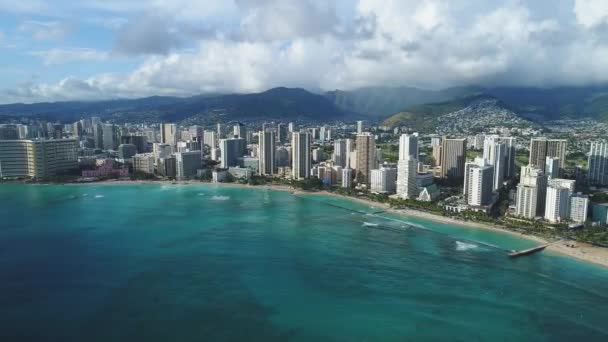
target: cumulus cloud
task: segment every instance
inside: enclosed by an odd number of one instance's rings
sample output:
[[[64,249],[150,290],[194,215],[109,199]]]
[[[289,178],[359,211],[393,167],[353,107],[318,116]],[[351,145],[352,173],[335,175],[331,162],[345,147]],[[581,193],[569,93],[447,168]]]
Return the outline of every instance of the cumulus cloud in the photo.
[[[54,84],[24,83],[9,98],[26,101],[65,99],[132,97],[148,95],[188,95],[211,92],[242,92],[261,91],[276,86],[294,86],[312,89],[350,89],[367,86],[393,86],[410,85],[428,88],[438,88],[468,84],[533,86],[584,85],[608,81],[608,12],[608,6],[604,0],[562,0],[559,11],[549,11],[549,4],[502,0],[490,2],[482,0],[437,0],[407,1],[343,0],[330,3],[318,0],[241,0],[216,2],[178,0],[172,1],[155,0],[126,4],[121,1],[106,0],[102,2],[85,1],[88,6],[97,6],[117,17],[128,17],[129,21],[117,31],[113,53],[144,58],[132,72],[94,75],[82,80],[68,77]],[[111,53],[85,50],[71,50],[73,58],[65,51],[45,51],[38,54],[47,64],[87,59],[91,61],[112,59]],[[149,16],[161,10],[163,17]]]

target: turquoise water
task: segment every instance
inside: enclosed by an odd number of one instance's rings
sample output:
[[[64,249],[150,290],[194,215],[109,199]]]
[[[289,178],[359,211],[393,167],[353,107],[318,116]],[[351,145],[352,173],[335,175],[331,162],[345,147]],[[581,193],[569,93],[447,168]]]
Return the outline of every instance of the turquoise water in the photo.
[[[345,200],[318,196],[294,196],[289,193],[257,189],[219,188],[214,186],[140,185],[98,186],[0,185],[0,341],[214,341],[330,340],[334,341],[453,340],[608,341],[608,270],[545,252],[516,260],[507,259],[505,250],[527,247],[534,243],[496,232],[462,228],[423,220],[366,215],[343,208],[371,212],[375,209]]]

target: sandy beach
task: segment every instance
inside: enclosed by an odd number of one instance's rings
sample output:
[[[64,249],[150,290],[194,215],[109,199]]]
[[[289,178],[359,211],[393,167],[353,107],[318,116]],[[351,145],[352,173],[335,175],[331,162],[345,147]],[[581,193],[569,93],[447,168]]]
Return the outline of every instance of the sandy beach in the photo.
[[[454,225],[470,229],[483,229],[495,231],[516,236],[523,239],[527,239],[542,244],[552,242],[536,236],[519,233],[497,226],[484,223],[458,220],[453,218],[441,216],[421,211],[409,209],[396,209],[392,208],[387,204],[376,202],[365,199],[345,196],[325,191],[311,192],[298,190],[286,185],[259,185],[253,186],[245,184],[229,183],[203,183],[199,181],[156,181],[138,180],[134,181],[128,180],[108,180],[108,181],[81,183],[70,183],[65,185],[131,185],[135,184],[184,185],[202,185],[222,187],[232,187],[270,190],[291,192],[295,195],[303,195],[330,196],[352,201],[365,205],[384,209],[390,213],[402,216],[405,218],[410,217],[420,218],[436,222]],[[603,248],[580,242],[563,240],[565,241],[555,242],[548,246],[546,251],[574,258],[602,266],[608,267],[608,248]]]

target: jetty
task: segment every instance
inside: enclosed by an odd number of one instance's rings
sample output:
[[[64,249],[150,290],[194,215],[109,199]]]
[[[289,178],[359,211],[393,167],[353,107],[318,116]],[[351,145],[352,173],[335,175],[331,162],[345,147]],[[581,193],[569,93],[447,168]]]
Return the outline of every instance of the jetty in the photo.
[[[541,245],[527,249],[516,251],[517,250],[512,250],[508,255],[509,257],[514,258],[522,256],[530,255],[541,251],[553,244],[555,244],[561,242],[561,240]]]

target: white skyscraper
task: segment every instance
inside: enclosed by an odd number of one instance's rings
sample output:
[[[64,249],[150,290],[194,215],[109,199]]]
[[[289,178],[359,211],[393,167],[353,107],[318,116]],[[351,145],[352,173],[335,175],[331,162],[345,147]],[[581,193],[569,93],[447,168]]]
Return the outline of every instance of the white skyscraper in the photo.
[[[604,142],[595,142],[591,143],[589,156],[588,161],[589,172],[588,173],[588,180],[589,184],[594,185],[608,185],[608,143]]]
[[[363,121],[359,120],[358,122],[357,120],[357,134],[359,134],[363,133],[364,130]]]
[[[489,164],[494,166],[493,171],[493,185],[492,190],[494,191],[500,189],[503,185],[504,180],[507,169],[507,145],[501,142],[500,137],[496,136],[486,136],[484,141],[483,158],[486,159]]]
[[[212,131],[204,131],[203,136],[204,145],[208,145],[211,150],[217,148],[217,139],[216,132]]]
[[[418,162],[417,158],[418,154],[418,138],[413,135],[404,134],[400,136],[399,151],[399,159],[397,167],[397,195],[404,199],[414,199],[418,197],[419,193],[416,181],[417,170]]]
[[[172,146],[176,145],[177,143],[177,126],[176,124],[168,123],[162,123],[160,128],[161,138],[161,143],[168,144]]]
[[[588,214],[589,200],[588,196],[580,194],[571,195],[570,206],[570,212],[569,216],[572,221],[576,223],[583,224],[587,219]]]
[[[488,164],[484,158],[476,158],[475,162],[468,162],[465,166],[465,172],[463,193],[469,205],[476,206],[481,206],[486,205],[491,201],[492,196],[494,173],[494,169],[493,165]]]
[[[545,219],[552,223],[557,223],[569,217],[570,211],[570,200],[571,192],[569,188],[563,186],[557,185],[549,185],[547,188],[547,192],[545,208]]]
[[[319,140],[324,141],[326,140],[326,134],[327,128],[325,126],[321,126],[319,132]]]
[[[370,189],[372,192],[381,193],[391,194],[395,192],[396,186],[397,171],[395,168],[383,167],[371,170],[371,174]]]
[[[333,160],[335,164],[343,167],[347,167],[348,166],[347,162],[348,160],[347,141],[346,139],[339,139],[334,142],[334,149]]]
[[[516,215],[528,218],[535,218],[536,216],[541,214],[545,206],[547,180],[542,170],[529,166],[523,166],[521,170],[520,182],[517,189]]]
[[[559,177],[560,167],[560,162],[559,158],[546,156],[545,170],[545,174],[546,174],[548,178],[555,178]]]
[[[419,152],[418,141],[418,137],[414,135],[404,134],[400,135],[399,148],[399,160],[404,160],[408,158],[418,159]]]
[[[344,188],[351,188],[352,186],[353,174],[353,170],[349,168],[344,168],[343,170],[342,168],[342,173],[341,186]]]
[[[309,133],[301,132],[292,132],[292,179],[305,179],[310,177],[311,163],[311,150],[310,152],[311,137]]]
[[[274,132],[266,132],[260,131],[258,135],[259,137],[259,152],[258,156],[259,160],[259,171],[260,175],[275,175],[275,136]]]

